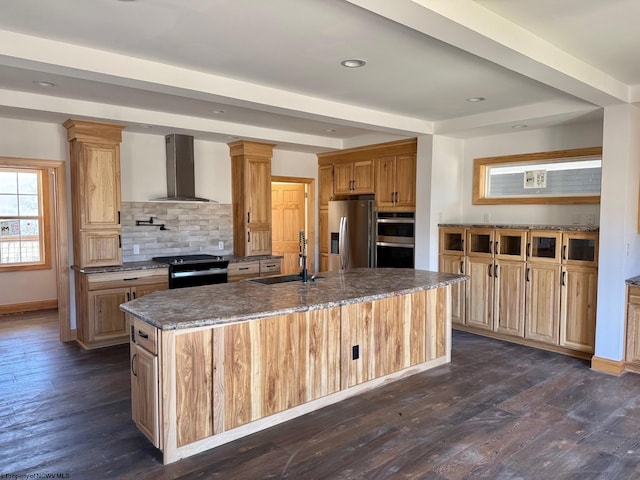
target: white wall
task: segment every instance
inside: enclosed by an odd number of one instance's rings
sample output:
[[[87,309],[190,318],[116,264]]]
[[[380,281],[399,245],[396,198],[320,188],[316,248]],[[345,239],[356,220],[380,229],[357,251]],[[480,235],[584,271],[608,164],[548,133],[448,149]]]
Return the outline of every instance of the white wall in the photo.
[[[42,159],[47,160],[68,161],[69,157],[68,146],[66,139],[66,131],[62,125],[0,118],[0,156],[9,157]],[[4,305],[45,300],[57,299],[55,258],[52,262],[52,269],[44,270],[0,273],[0,304]],[[69,168],[67,168],[67,183],[69,182]],[[69,213],[68,221],[71,226],[71,218]],[[52,231],[57,227],[52,224]],[[67,201],[70,206],[70,196]]]
[[[596,219],[595,225],[599,225],[599,205],[472,205],[473,160],[477,158],[589,147],[601,146],[603,135],[601,122],[526,131],[520,131],[508,134],[474,138],[465,142],[462,198],[463,208],[463,220],[467,223],[484,223],[487,215],[489,223],[532,224],[572,224],[572,215],[577,214],[581,216],[581,224],[586,224],[586,214],[594,214]],[[456,222],[455,218],[444,217],[442,223]]]

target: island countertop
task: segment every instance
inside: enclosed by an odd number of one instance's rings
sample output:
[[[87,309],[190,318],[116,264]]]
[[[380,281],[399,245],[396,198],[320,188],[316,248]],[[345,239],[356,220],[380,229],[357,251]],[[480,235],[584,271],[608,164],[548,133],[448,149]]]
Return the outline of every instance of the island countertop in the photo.
[[[402,295],[445,286],[466,280],[467,276],[410,269],[371,269],[364,268],[340,272],[321,272],[316,280],[307,283],[295,282],[267,285],[248,280],[232,283],[159,291],[121,305],[121,309],[139,319],[162,330],[170,330],[218,325],[304,311],[329,308],[355,303],[366,302],[397,295]]]

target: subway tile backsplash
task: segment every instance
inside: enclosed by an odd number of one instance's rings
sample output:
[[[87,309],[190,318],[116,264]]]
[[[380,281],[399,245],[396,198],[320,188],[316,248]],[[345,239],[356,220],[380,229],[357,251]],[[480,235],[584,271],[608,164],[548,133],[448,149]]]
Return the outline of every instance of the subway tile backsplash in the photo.
[[[180,254],[207,253],[217,255],[229,255],[233,253],[233,233],[232,204],[184,202],[122,202],[121,220],[122,224],[122,253],[124,262],[149,260],[153,257]],[[153,217],[154,225],[144,225],[136,226],[136,220],[148,220]],[[134,248],[137,244],[140,253],[134,255]],[[218,249],[220,241],[224,242],[224,249]],[[164,224],[167,230],[160,230],[159,224]]]

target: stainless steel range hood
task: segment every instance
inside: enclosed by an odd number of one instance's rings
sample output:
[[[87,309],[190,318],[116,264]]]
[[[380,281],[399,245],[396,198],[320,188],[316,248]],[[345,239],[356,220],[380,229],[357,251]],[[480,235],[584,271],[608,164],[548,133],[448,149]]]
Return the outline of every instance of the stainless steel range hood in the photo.
[[[165,136],[166,144],[166,164],[167,186],[167,197],[155,199],[155,201],[186,201],[209,202],[209,199],[198,197],[195,194],[194,150],[193,137],[188,135],[174,134],[170,134]]]

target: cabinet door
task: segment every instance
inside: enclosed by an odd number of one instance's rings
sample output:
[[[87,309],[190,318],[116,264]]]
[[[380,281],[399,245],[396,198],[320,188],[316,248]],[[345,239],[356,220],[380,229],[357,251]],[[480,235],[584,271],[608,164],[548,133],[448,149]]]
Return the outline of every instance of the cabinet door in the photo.
[[[465,255],[465,249],[464,245],[465,239],[465,229],[462,227],[441,227],[439,230],[439,253],[442,255]]]
[[[397,207],[415,207],[416,177],[416,159],[415,155],[400,155],[396,157],[396,168],[395,172],[396,194],[395,202]]]
[[[555,345],[559,345],[560,283],[560,266],[547,263],[528,263],[526,274],[526,295],[525,338]]]
[[[563,232],[562,259],[562,264],[569,265],[596,267],[598,259],[598,233],[594,232]]]
[[[328,209],[322,208],[319,211],[319,249],[320,253],[328,254],[329,250],[329,239],[328,216]]]
[[[151,441],[154,446],[159,447],[158,396],[158,357],[148,352],[143,348],[132,342],[130,343],[131,361],[130,360],[131,369],[132,418],[137,426],[147,438]]]
[[[145,285],[139,285],[131,289],[132,298],[138,298],[156,291],[167,290],[168,288],[168,281],[163,282]]]
[[[353,167],[353,163],[349,162],[350,163],[338,163],[333,166],[333,171],[334,193],[337,194],[352,194]]]
[[[256,227],[250,227],[248,230],[246,256],[265,255],[271,255],[272,251],[272,243],[271,230],[270,226],[266,228],[264,226]]]
[[[80,230],[91,229],[120,228],[120,178],[119,145],[81,143],[79,146],[80,150],[77,171],[79,178],[79,192]]]
[[[80,232],[77,238],[77,245],[74,245],[77,255],[75,255],[78,259],[82,267],[92,267],[122,265],[121,233],[120,230],[86,230]]]
[[[467,317],[467,326],[473,327],[486,330],[493,330],[493,292],[494,288],[493,265],[492,259],[481,257],[467,257],[467,275],[471,276],[468,287],[468,295],[469,299]]]
[[[119,308],[120,304],[124,303],[131,300],[131,290],[128,288],[114,288],[110,289],[97,290],[88,292],[89,317],[88,321],[89,331],[89,338],[84,340],[91,343],[96,342],[111,342],[120,338],[127,339],[129,334],[126,316]]]
[[[247,201],[247,211],[248,215],[247,222],[251,226],[255,224],[271,224],[271,160],[260,157],[247,157],[247,165],[246,188],[245,193]]]
[[[494,247],[495,233],[493,229],[477,228],[467,229],[467,238],[466,247],[468,256],[480,257],[484,257],[488,259],[493,259],[494,255]]]
[[[627,331],[626,336],[626,348],[625,361],[631,363],[640,364],[640,304],[628,303],[627,306],[627,323],[626,327]]]
[[[318,198],[319,208],[328,207],[328,202],[332,199],[333,193],[333,165],[321,165],[318,170]]]
[[[466,282],[451,284],[452,310],[452,323],[462,325],[466,324],[465,314],[466,292]],[[459,255],[441,255],[439,259],[439,272],[457,274],[464,274],[464,257]]]
[[[495,291],[494,296],[494,327],[496,332],[519,337],[524,337],[525,299],[525,264],[521,262],[496,261],[493,272],[495,281],[494,286]]]
[[[373,160],[367,160],[365,161],[353,162],[353,188],[352,193],[360,194],[361,193],[374,193],[374,173]]]
[[[584,351],[591,353],[594,351],[595,341],[596,308],[597,302],[597,268],[585,267],[564,266],[562,270],[562,276],[561,280],[562,288],[560,324],[560,345],[567,348]]]
[[[320,267],[319,272],[324,272],[328,271],[329,262],[328,253],[321,253],[320,256]]]
[[[396,184],[395,182],[396,156],[386,156],[384,157],[379,157],[375,159],[375,182],[376,202],[378,207],[391,207],[395,205],[395,198]]]

